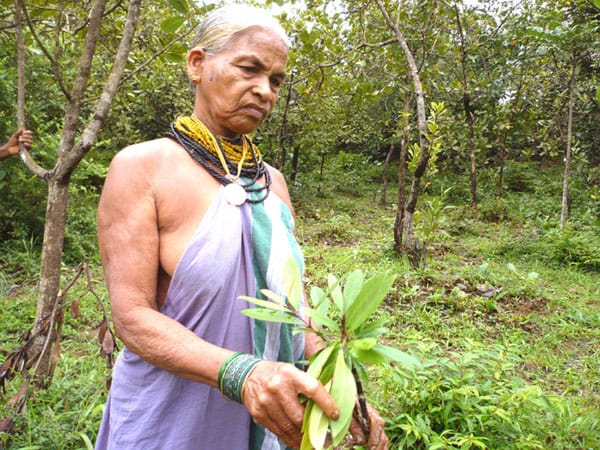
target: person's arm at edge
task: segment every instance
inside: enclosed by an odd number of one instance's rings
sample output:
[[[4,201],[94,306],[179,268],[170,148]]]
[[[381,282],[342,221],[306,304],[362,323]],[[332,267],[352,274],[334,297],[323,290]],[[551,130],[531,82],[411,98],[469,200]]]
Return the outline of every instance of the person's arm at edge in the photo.
[[[30,149],[32,145],[32,132],[29,130],[18,129],[9,139],[6,144],[0,146],[0,161],[19,154],[19,143],[23,143],[26,149]]]

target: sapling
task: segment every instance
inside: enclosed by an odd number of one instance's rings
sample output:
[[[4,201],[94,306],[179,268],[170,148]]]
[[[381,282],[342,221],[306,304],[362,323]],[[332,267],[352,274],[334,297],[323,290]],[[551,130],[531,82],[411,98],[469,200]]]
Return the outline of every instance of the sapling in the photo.
[[[374,314],[393,285],[395,276],[386,272],[378,273],[367,279],[361,270],[352,271],[340,280],[332,274],[328,274],[326,290],[315,286],[310,289],[310,305],[304,305],[304,292],[300,268],[291,257],[284,265],[283,297],[269,290],[260,290],[265,299],[244,296],[240,298],[259,307],[242,310],[244,314],[255,319],[296,325],[294,332],[313,332],[320,338],[322,346],[309,360],[307,372],[319,380],[326,388],[339,407],[340,415],[337,420],[330,420],[312,399],[307,400],[302,429],[303,435],[301,450],[323,449],[328,436],[334,448],[343,441],[348,432],[355,408],[361,426],[368,438],[370,425],[367,407],[362,387],[367,378],[366,365],[387,363],[393,360],[411,368],[420,364],[416,358],[395,348],[382,344],[378,341],[387,331],[384,319],[374,319]]]

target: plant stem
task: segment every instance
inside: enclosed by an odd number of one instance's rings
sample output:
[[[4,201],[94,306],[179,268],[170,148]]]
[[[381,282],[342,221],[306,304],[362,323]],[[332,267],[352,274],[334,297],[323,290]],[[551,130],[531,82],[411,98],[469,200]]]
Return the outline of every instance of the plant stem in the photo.
[[[359,404],[359,408],[356,408],[359,422],[368,442],[370,435],[370,420],[368,412],[367,404],[359,374],[353,365],[352,371],[355,381],[357,388],[358,400]]]

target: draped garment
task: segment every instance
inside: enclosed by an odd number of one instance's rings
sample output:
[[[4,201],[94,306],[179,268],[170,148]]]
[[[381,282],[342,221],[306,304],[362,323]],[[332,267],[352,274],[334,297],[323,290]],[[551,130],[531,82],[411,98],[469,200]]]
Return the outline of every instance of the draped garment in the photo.
[[[293,234],[293,217],[287,205],[272,193],[261,203],[234,206],[227,203],[221,186],[176,267],[161,312],[179,322],[205,340],[220,347],[253,354],[264,359],[293,362],[303,359],[304,338],[301,333],[292,336],[290,325],[252,320],[240,311],[251,306],[239,298],[242,294],[260,298],[259,289],[267,288],[283,296],[283,263],[292,255],[302,268],[302,254]],[[224,398],[217,388],[178,377],[145,361],[125,347],[117,359],[113,371],[113,379],[96,444],[96,450],[206,450],[281,449],[286,447],[271,433],[253,422],[244,406]]]

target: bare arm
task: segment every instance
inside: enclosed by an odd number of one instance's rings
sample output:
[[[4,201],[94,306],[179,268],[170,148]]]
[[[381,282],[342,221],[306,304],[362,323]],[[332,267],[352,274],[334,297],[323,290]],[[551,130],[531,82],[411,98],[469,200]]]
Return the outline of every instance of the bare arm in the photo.
[[[174,373],[179,376],[215,386],[220,365],[231,352],[224,350],[206,342],[177,322],[158,312],[157,288],[159,267],[159,235],[157,209],[153,192],[153,159],[140,156],[145,148],[130,148],[120,153],[111,164],[98,209],[98,234],[100,250],[117,334],[127,347],[154,365]]]

